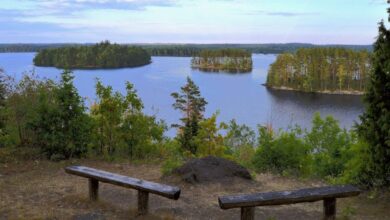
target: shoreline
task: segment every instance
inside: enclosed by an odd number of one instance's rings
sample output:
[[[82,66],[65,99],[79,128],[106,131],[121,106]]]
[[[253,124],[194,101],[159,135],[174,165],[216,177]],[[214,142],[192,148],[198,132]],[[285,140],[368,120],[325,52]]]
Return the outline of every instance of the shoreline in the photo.
[[[210,67],[205,67],[198,65],[191,65],[192,70],[193,69],[196,69],[207,72],[222,72],[239,73],[249,73],[253,71],[253,67],[251,68],[239,69],[241,68],[224,68],[216,67],[208,66]]]
[[[364,92],[360,91],[352,90],[354,91],[343,90],[329,91],[331,90],[317,91],[305,91],[288,87],[283,86],[279,87],[274,86],[270,86],[265,83],[262,84],[260,84],[268,89],[277,90],[287,91],[291,91],[307,93],[325,94],[334,95],[348,95],[361,96],[365,94]]]

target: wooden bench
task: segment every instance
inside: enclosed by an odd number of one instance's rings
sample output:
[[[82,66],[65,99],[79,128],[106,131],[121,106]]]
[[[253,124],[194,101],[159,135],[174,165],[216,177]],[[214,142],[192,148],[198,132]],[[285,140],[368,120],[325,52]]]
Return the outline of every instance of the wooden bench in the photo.
[[[313,202],[323,200],[324,212],[324,219],[335,219],[336,211],[336,198],[356,196],[360,194],[360,190],[354,186],[348,185],[343,185],[339,186],[330,186],[313,188],[309,188],[292,191],[288,191],[270,192],[241,195],[236,195],[222,196],[218,198],[220,207],[223,209],[241,208],[241,220],[254,220],[254,208],[257,206],[261,206],[280,205],[307,202]]]
[[[180,196],[181,190],[177,187],[170,186],[129,177],[100,170],[95,169],[83,166],[72,166],[64,168],[67,173],[83,177],[89,178],[89,196],[91,200],[98,200],[98,195],[99,181],[116,185],[124,187],[138,190],[138,212],[141,216],[148,212],[148,203],[149,193],[156,194],[170,199],[177,200]]]

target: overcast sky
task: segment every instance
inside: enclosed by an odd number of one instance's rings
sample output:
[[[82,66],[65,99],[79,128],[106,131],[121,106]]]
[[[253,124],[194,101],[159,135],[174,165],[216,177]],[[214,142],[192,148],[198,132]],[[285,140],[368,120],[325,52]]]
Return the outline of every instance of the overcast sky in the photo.
[[[38,43],[71,42],[81,43],[107,40],[120,43],[279,43],[296,42],[322,44],[371,44],[377,34],[377,24],[382,18],[387,21],[386,6],[386,0],[36,0],[0,0],[0,43]]]

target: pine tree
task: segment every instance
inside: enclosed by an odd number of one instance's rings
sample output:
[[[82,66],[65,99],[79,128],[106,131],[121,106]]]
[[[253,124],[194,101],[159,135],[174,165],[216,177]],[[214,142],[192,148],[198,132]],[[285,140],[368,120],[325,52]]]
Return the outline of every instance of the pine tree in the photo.
[[[197,151],[197,147],[193,137],[197,136],[199,127],[199,123],[203,118],[203,114],[205,110],[205,106],[207,105],[207,101],[201,96],[199,88],[188,76],[187,80],[187,84],[181,88],[181,93],[172,93],[171,96],[176,100],[172,107],[176,110],[179,110],[183,113],[184,117],[180,119],[184,125],[174,125],[175,127],[179,127],[179,132],[178,139],[183,149],[188,151],[195,155]]]
[[[371,179],[375,181],[370,184],[379,185],[390,185],[390,30],[386,29],[383,20],[379,24],[379,34],[374,45],[373,66],[369,86],[366,95],[365,95],[366,109],[365,113],[360,118],[362,123],[357,127],[360,134],[369,144],[370,148],[369,150],[371,159],[370,170]],[[390,7],[388,10],[390,22]]]

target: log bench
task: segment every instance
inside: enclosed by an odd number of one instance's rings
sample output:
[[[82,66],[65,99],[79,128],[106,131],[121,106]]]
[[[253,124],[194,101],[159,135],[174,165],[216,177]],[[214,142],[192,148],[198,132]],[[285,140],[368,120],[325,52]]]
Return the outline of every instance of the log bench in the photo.
[[[224,209],[241,208],[241,220],[254,220],[254,208],[257,206],[264,206],[279,205],[292,204],[306,202],[313,202],[323,200],[324,214],[324,219],[335,219],[336,211],[336,198],[342,198],[360,195],[360,190],[354,186],[348,185],[342,185],[338,186],[331,186],[312,188],[301,189],[293,191],[288,191],[270,192],[241,195],[236,195],[222,196],[218,198],[220,208]]]
[[[67,173],[87,178],[89,179],[89,196],[91,200],[98,200],[98,195],[99,181],[115,185],[138,190],[138,215],[145,215],[148,211],[148,203],[149,193],[159,195],[171,199],[175,200],[179,199],[181,190],[177,187],[170,186],[152,182],[138,179],[113,173],[108,172],[87,167],[83,166],[72,166],[64,168]]]

